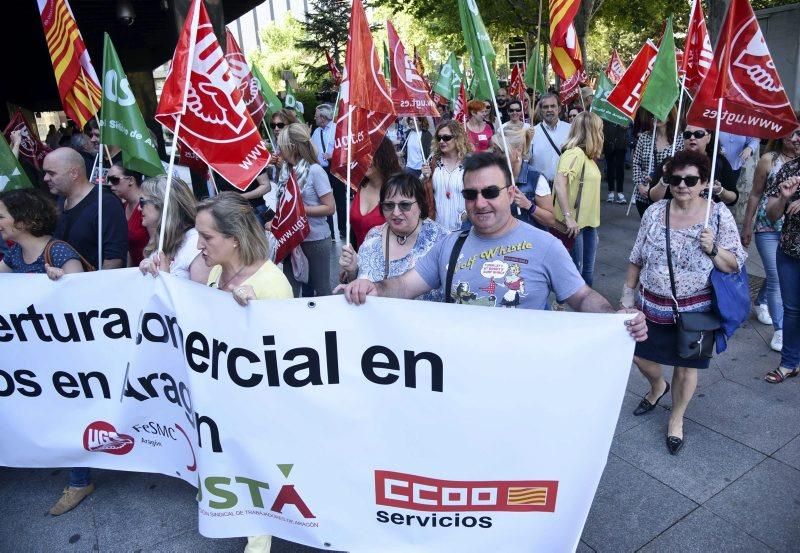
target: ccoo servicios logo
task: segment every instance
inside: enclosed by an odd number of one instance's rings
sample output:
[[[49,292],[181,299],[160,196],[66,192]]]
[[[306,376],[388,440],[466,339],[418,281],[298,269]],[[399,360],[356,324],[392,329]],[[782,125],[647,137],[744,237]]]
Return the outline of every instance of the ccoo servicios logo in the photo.
[[[477,516],[470,513],[479,512],[555,512],[558,481],[467,481],[445,480],[391,471],[375,470],[375,485],[376,505],[400,509],[406,511],[378,510],[376,516],[378,523],[424,527],[443,527],[490,528],[493,522],[491,515]],[[411,514],[407,512],[415,511],[420,514]]]

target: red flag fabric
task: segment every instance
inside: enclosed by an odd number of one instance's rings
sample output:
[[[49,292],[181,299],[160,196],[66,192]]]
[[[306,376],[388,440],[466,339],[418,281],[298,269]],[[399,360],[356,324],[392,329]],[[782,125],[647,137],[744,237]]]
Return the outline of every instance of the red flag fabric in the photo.
[[[34,133],[20,110],[17,109],[3,133],[7,142],[11,143],[11,134],[13,131],[20,130],[22,139],[20,144],[19,153],[20,157],[26,160],[39,170],[41,169],[41,164],[44,158],[51,150],[47,145],[40,141]]]
[[[614,49],[605,71],[606,75],[612,83],[616,85],[625,73],[626,68],[619,56],[618,52]]]
[[[272,221],[271,230],[278,243],[274,253],[274,263],[281,263],[293,250],[303,242],[310,232],[310,228],[299,188],[292,169],[285,188],[279,196],[275,216]]]
[[[268,163],[269,153],[259,134],[219,44],[202,0],[193,0],[178,42],[162,92],[155,119],[169,130],[174,130],[178,116],[182,113],[179,131],[179,138],[213,169],[240,190],[245,190]]]
[[[798,123],[762,34],[755,15],[748,0],[732,0],[727,12],[716,48],[718,62],[712,65],[701,85],[687,115],[687,122],[709,129],[715,128],[718,99],[723,99],[720,130],[738,135],[768,139],[786,136]]]
[[[333,79],[336,85],[340,84],[342,80],[342,76],[341,72],[337,66],[335,62],[327,50],[325,52],[327,63]]]
[[[652,41],[648,39],[608,97],[607,101],[629,118],[633,119],[641,101],[643,95],[658,52],[658,49]]]
[[[339,116],[336,122],[334,149],[330,163],[330,172],[347,184],[347,168],[348,148],[351,148],[351,179],[348,185],[354,190],[363,179],[372,161],[372,156],[395,118],[394,106],[380,66],[361,0],[355,0],[352,7],[344,74],[340,90],[340,100],[337,112]],[[352,134],[348,133],[348,114],[351,114]]]
[[[460,86],[459,93],[456,100],[453,113],[453,118],[465,125],[469,117],[467,106],[468,103],[465,89],[462,81]]]
[[[677,61],[681,74],[686,74],[685,87],[691,94],[695,95],[713,62],[713,53],[702,7],[699,0],[694,0],[686,36],[683,60]]]
[[[387,28],[390,56],[390,67],[391,95],[396,113],[401,116],[424,116],[439,117],[440,115],[434,103],[429,94],[424,80],[417,72],[416,66],[407,55],[404,46],[391,22],[387,20]]]
[[[510,75],[509,80],[508,92],[511,97],[518,98],[523,104],[526,93],[526,88],[522,78],[523,72],[519,67],[519,63],[515,63]]]
[[[179,164],[188,167],[194,171],[205,175],[208,171],[208,167],[206,163],[189,148],[183,144],[180,144],[179,153]]]
[[[234,37],[230,30],[227,30],[226,47],[226,51],[225,58],[229,65],[231,72],[237,81],[239,90],[244,100],[245,104],[254,124],[258,127],[261,123],[266,114],[267,106],[260,91],[259,83],[254,76],[246,59]]]
[[[564,104],[568,103],[573,97],[579,94],[580,90],[580,85],[587,77],[585,71],[581,69],[573,74],[570,78],[561,81],[561,84],[559,92],[559,98],[561,103]]]

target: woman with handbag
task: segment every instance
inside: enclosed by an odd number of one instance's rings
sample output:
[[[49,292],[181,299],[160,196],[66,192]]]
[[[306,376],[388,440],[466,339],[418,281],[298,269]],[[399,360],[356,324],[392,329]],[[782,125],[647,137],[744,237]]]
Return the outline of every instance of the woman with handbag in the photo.
[[[728,209],[720,203],[713,202],[708,227],[704,225],[708,201],[701,194],[708,186],[710,170],[708,157],[698,152],[682,151],[677,153],[667,166],[667,178],[673,198],[656,202],[645,213],[629,259],[629,266],[621,300],[623,306],[633,307],[635,303],[635,288],[639,289],[640,308],[647,319],[648,339],[636,345],[634,362],[652,386],[633,414],[638,416],[653,410],[664,395],[672,389],[672,409],[668,425],[666,444],[671,454],[677,454],[683,444],[683,417],[697,384],[697,369],[708,368],[714,344],[715,332],[722,327],[719,316],[712,312],[712,290],[710,278],[713,269],[727,273],[736,273],[743,266],[747,255],[741,244],[735,220]],[[663,378],[661,365],[672,365],[674,369],[672,385]]]
[[[590,112],[583,112],[577,115],[571,126],[567,141],[559,160],[553,187],[556,200],[554,212],[557,232],[574,241],[571,248],[572,259],[587,285],[592,286],[598,239],[597,229],[600,223],[600,196],[601,172],[594,161],[602,155],[603,147],[603,122],[598,116]],[[570,243],[563,240],[566,246]]]

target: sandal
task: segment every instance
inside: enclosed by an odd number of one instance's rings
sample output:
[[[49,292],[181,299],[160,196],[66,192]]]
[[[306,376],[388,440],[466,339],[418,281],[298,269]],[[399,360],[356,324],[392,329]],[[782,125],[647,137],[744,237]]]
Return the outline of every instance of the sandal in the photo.
[[[764,380],[770,383],[782,383],[785,379],[794,377],[800,375],[800,368],[784,373],[782,372],[780,367],[771,371],[765,375]]]

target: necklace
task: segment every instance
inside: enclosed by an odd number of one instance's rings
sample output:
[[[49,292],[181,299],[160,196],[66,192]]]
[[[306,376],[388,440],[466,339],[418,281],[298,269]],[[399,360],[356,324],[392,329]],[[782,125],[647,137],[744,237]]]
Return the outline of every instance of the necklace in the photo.
[[[447,176],[445,187],[445,194],[447,199],[451,199],[451,184],[453,176],[461,166],[459,161],[452,170],[449,170],[446,165],[444,158],[441,158],[441,167],[445,172]]]
[[[391,233],[395,236],[397,243],[402,246],[406,243],[408,238],[413,235],[419,226],[422,219],[419,219],[416,225],[409,234],[405,235],[400,235],[396,234],[393,230],[389,229]]]
[[[229,285],[231,281],[237,277],[246,267],[246,265],[244,265],[231,277],[222,283],[218,285],[219,289],[223,290]]]

